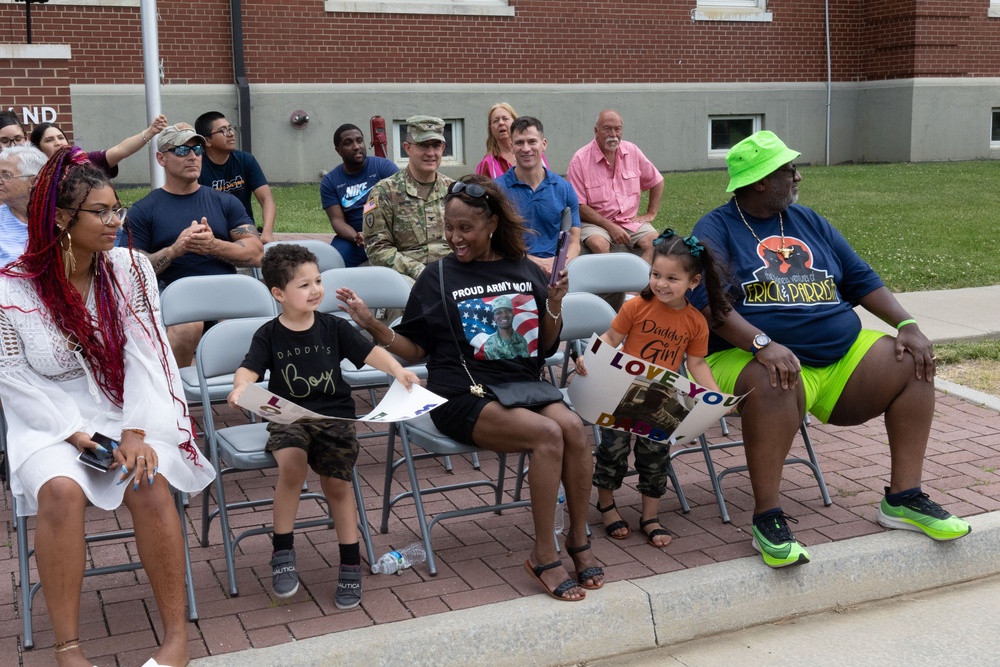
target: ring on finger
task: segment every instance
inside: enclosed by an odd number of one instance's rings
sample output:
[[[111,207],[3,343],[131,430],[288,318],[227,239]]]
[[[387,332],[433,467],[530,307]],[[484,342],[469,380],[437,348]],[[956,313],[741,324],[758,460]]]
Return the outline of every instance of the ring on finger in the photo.
[[[140,455],[136,457],[136,461],[141,460],[145,460],[146,457],[142,455]]]

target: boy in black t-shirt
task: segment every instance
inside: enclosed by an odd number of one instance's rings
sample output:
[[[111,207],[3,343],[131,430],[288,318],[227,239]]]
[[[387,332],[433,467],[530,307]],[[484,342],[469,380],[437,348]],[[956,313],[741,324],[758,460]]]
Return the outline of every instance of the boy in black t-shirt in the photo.
[[[270,248],[261,264],[264,281],[282,307],[281,315],[262,326],[254,335],[250,349],[234,377],[234,388],[227,400],[233,406],[248,385],[270,370],[269,391],[314,412],[333,417],[353,419],[356,414],[350,386],[341,378],[340,363],[345,357],[359,367],[366,363],[395,377],[408,389],[420,381],[415,374],[403,368],[393,356],[360,335],[347,320],[317,311],[324,294],[316,256],[301,245],[285,244]],[[292,535],[301,491],[309,466],[319,475],[338,536],[341,565],[335,601],[337,608],[348,609],[359,605],[361,597],[361,565],[357,510],[352,488],[353,472],[359,449],[354,423],[340,419],[303,420],[287,425],[269,423],[267,450],[273,453],[279,468],[273,512],[272,586],[277,597],[289,597],[299,589]]]

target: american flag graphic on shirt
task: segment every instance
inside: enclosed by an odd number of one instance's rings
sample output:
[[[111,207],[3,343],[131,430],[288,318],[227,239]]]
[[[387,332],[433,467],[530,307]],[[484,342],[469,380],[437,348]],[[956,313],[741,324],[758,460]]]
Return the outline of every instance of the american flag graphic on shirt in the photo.
[[[514,313],[513,328],[527,340],[530,357],[537,357],[538,319],[537,304],[532,294],[515,294],[497,295],[489,297],[469,299],[458,303],[458,306],[466,338],[475,350],[474,357],[481,360],[485,360],[484,346],[489,337],[497,331],[493,315],[492,301],[504,295],[511,300]]]

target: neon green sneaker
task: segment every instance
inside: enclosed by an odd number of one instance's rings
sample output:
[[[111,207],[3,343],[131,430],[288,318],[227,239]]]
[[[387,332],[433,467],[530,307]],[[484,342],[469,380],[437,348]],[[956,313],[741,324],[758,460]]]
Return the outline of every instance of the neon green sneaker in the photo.
[[[904,505],[898,506],[890,505],[884,496],[876,517],[878,522],[883,527],[921,532],[933,539],[939,541],[953,540],[963,537],[971,532],[971,526],[965,521],[945,511],[925,493],[920,493],[909,499]]]
[[[779,511],[772,513],[766,513],[754,522],[752,526],[752,532],[753,536],[752,545],[762,556],[765,564],[773,568],[804,564],[809,562],[809,555],[793,537],[786,521],[797,523],[795,519]]]

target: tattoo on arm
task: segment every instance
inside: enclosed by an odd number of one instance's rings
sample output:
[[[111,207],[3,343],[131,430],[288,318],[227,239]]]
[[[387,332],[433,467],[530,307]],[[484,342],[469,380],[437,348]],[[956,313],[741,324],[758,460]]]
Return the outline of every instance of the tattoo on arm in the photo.
[[[139,251],[146,255],[153,267],[156,274],[158,275],[168,267],[172,263],[172,259],[169,254],[169,248],[165,248],[153,253],[147,253],[144,251]]]
[[[230,237],[235,241],[240,238],[251,236],[259,238],[259,234],[256,228],[251,225],[244,225],[230,230]]]
[[[238,268],[255,266],[252,260],[247,260],[230,258],[217,255],[213,255],[218,259],[234,266]],[[240,240],[234,240],[230,244],[244,248],[245,244]]]

